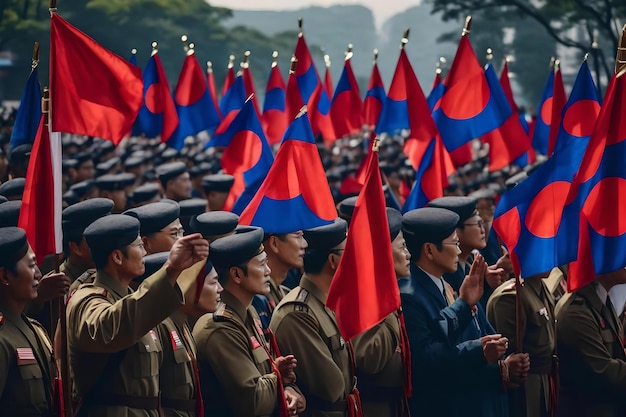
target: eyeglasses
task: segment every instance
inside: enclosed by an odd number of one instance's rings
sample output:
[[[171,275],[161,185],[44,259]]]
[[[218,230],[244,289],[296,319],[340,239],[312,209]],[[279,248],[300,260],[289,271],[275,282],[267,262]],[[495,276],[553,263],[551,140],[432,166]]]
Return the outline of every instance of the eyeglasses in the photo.
[[[462,225],[467,226],[477,226],[480,228],[484,228],[485,226],[485,222],[482,220],[480,220],[474,223],[465,223]]]
[[[453,245],[457,247],[458,248],[460,248],[460,241],[456,241],[452,242],[442,242],[443,245]]]

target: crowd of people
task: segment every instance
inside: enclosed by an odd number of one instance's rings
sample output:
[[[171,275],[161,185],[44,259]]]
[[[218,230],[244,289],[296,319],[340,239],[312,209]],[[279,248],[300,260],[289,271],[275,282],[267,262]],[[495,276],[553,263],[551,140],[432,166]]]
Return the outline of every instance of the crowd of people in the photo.
[[[442,416],[624,416],[626,408],[621,392],[626,382],[626,358],[621,306],[611,304],[610,288],[626,281],[625,269],[601,275],[592,284],[571,294],[565,294],[566,267],[515,281],[509,257],[491,226],[498,194],[522,181],[528,171],[514,166],[489,174],[486,150],[476,144],[474,161],[456,170],[443,196],[404,214],[399,213],[415,175],[402,150],[403,135],[384,138],[378,154],[386,182],[387,217],[395,271],[403,307],[352,340],[342,338],[334,313],[326,307],[326,297],[346,245],[356,198],[350,184],[367,152],[368,135],[341,139],[330,149],[318,148],[337,207],[337,219],[327,226],[286,232],[278,227],[285,213],[276,213],[276,224],[259,227],[240,225],[238,215],[222,210],[235,177],[222,173],[219,149],[205,149],[201,140],[189,140],[179,152],[160,143],[159,139],[127,138],[117,147],[105,140],[67,135],[63,137],[63,261],[55,273],[56,257],[37,260],[23,230],[17,227],[31,145],[8,150],[12,113],[5,110],[0,132],[0,411],[7,416],[55,416],[62,337],[67,337],[75,414],[87,416]],[[50,303],[67,298],[67,329],[64,335]]]

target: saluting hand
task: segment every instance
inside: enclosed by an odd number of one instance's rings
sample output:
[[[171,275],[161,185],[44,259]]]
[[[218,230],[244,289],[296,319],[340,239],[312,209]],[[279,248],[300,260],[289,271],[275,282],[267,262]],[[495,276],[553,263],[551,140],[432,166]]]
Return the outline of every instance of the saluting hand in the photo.
[[[50,272],[40,279],[37,289],[37,297],[34,301],[37,303],[43,303],[53,299],[62,297],[66,295],[70,287],[70,278],[63,273]]]
[[[469,275],[466,276],[459,290],[460,297],[464,300],[471,306],[476,305],[482,296],[484,291],[484,278],[487,267],[487,265],[482,255],[478,254],[475,258],[470,270]]]
[[[185,269],[189,268],[196,263],[208,257],[209,249],[209,245],[207,240],[203,239],[201,234],[195,233],[178,239],[171,248],[168,259],[166,263],[166,269],[169,277],[175,281],[180,273]]]
[[[289,355],[276,358],[275,362],[276,366],[280,373],[284,384],[288,384],[295,383],[296,377],[294,370],[297,365],[297,361],[293,355]]]

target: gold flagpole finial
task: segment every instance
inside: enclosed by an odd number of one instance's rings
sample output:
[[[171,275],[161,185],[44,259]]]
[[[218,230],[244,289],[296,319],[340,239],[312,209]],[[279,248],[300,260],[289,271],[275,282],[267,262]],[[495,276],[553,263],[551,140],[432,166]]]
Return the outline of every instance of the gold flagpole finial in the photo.
[[[246,50],[243,55],[242,61],[240,65],[241,69],[245,69],[249,68],[249,64],[248,59],[249,61],[249,56],[251,55],[251,51],[250,50]]]
[[[441,56],[438,61],[436,65],[436,72],[437,74],[441,74],[443,72],[443,68],[447,62],[447,60],[445,57]]]
[[[405,46],[408,42],[409,38],[410,28],[406,28],[404,32],[401,41],[401,49],[404,49]]]
[[[195,49],[195,45],[192,41],[191,43],[189,43],[187,52],[186,53],[187,56],[193,55],[195,52],[194,47]]]
[[[188,40],[188,36],[185,34],[184,33],[181,37],[181,41],[183,44],[183,48],[186,53],[189,49]]]
[[[207,73],[213,73],[213,66],[212,61],[208,60],[210,61],[207,61]]]
[[[589,54],[590,53],[585,53],[584,57],[583,58],[583,62],[588,60]]]
[[[136,55],[138,51],[137,50],[136,48],[132,48],[131,50],[131,54],[134,55]]]
[[[489,47],[486,51],[486,58],[488,62],[490,62],[492,61],[494,56],[493,55],[493,49]]]
[[[230,69],[234,68],[235,55],[231,54],[232,55],[229,55],[228,69]]]
[[[151,44],[152,49],[151,56],[154,56],[157,52],[158,54],[158,48],[157,50],[158,43],[155,41],[154,40]]]
[[[326,68],[330,68],[331,67],[331,63],[330,56],[327,54],[325,54],[323,58],[324,58],[325,66]]]
[[[436,64],[436,74],[439,74],[439,76],[442,72],[441,63],[438,61]]]
[[[301,117],[307,113],[307,105],[303,105],[305,106],[302,106],[298,114],[296,115],[295,119],[297,119]]]
[[[295,74],[295,70],[296,66],[298,60],[297,59],[294,54],[294,56],[291,57],[290,64],[289,74]]]
[[[35,41],[33,47],[33,53],[32,57],[31,70],[33,70],[38,67],[39,61],[40,51],[40,47],[39,43]]]
[[[462,36],[464,36],[470,34],[472,19],[472,17],[471,16],[467,16],[465,20],[464,26],[462,32]]]
[[[555,59],[554,66],[554,70],[555,72],[560,70],[560,61],[559,59]]]
[[[554,69],[554,67],[556,59],[553,55],[550,60],[549,69],[552,70]]]
[[[598,33],[597,29],[594,29],[593,34],[593,36],[591,46],[592,49],[599,49]]]
[[[49,0],[49,10],[51,17],[53,13],[57,12],[57,0]]]
[[[375,48],[373,51],[373,63],[376,64],[378,59],[379,51],[379,50]]]
[[[351,44],[348,44],[347,50],[345,54],[345,59],[343,60],[347,61],[350,60],[353,56],[353,44],[349,43]]]
[[[273,68],[277,66],[278,64],[277,59],[279,55],[278,51],[273,51],[272,55],[273,61],[272,60],[271,68]]]
[[[619,77],[626,73],[626,25],[624,25],[622,29],[620,40],[618,46],[616,57],[616,65],[615,69],[616,77]]]
[[[379,136],[377,135],[374,139],[372,145],[372,151],[375,152],[379,152],[380,142],[381,141]]]
[[[299,17],[298,20],[298,37],[302,37],[303,35],[303,21],[302,17]]]

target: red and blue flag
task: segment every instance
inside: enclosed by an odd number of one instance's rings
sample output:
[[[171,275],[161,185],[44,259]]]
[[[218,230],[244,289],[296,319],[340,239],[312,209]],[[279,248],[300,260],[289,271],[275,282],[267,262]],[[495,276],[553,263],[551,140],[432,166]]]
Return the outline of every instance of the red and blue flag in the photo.
[[[362,102],[358,84],[351,65],[352,52],[350,50],[344,62],[344,67],[340,78],[336,87],[334,95],[332,99],[330,111],[335,133],[338,138],[357,133],[361,131],[363,125],[362,114]]]
[[[231,87],[226,94],[220,101],[220,105],[221,113],[223,117],[221,121],[214,131],[212,140],[216,139],[220,135],[224,133],[237,114],[241,109],[246,99],[244,82],[242,76],[238,75],[235,79]],[[207,147],[211,146],[211,142],[208,142]]]
[[[170,90],[166,75],[161,63],[158,52],[154,50],[152,55],[149,59],[143,72],[143,77],[144,85],[143,89],[144,95],[144,101],[137,118],[136,122],[138,130],[143,133],[149,138],[153,138],[161,135],[161,142],[167,142],[177,128],[179,121],[176,109]]]
[[[178,127],[167,142],[168,146],[178,150],[183,148],[185,138],[196,134],[202,131],[211,129],[217,126],[220,122],[220,118],[212,100],[207,86],[203,71],[197,59],[193,49],[189,49],[181,71],[174,95],[174,99],[179,121]]]
[[[235,56],[231,54],[229,57],[229,59],[226,76],[225,76],[222,88],[221,97],[225,97],[227,93],[235,81],[236,75],[234,70],[234,66]],[[221,102],[220,107],[221,109]]]
[[[452,152],[473,139],[478,138],[502,125],[511,114],[511,109],[496,77],[492,79],[487,78],[475,55],[467,34],[464,34],[461,38],[457,52],[448,74],[443,82],[445,89],[440,101],[433,109],[433,117],[437,125],[443,141],[448,151]]]
[[[441,74],[441,69],[438,67],[436,73],[431,90],[427,98],[427,101],[432,112],[443,95],[444,91],[445,91],[445,87],[442,81]]]
[[[577,228],[579,217],[577,211],[565,209],[574,178],[581,165],[581,161],[588,146],[600,108],[598,94],[585,60],[580,69],[567,106],[568,111],[562,125],[564,139],[562,144],[546,162],[538,168],[525,180],[512,189],[503,194],[496,209],[493,225],[496,231],[509,250],[515,271],[525,277],[548,271],[554,267],[570,262],[570,240],[578,241],[577,236],[572,236]]]
[[[386,94],[384,85],[377,63],[377,54],[375,54],[375,58],[372,69],[367,91],[363,105],[363,117],[365,125],[370,129],[374,129],[377,125],[386,99]]]
[[[271,146],[280,142],[288,126],[289,122],[286,111],[286,86],[276,59],[272,62],[272,66],[266,88],[265,95],[262,118],[262,125],[267,137],[268,141]]]
[[[41,108],[41,87],[39,82],[37,66],[35,64],[30,73],[21,97],[9,143],[9,150],[13,150],[15,147],[26,144],[33,144],[38,131],[42,113]]]
[[[212,145],[225,147],[221,160],[221,165],[224,172],[235,177],[233,185],[225,204],[224,209],[240,214],[254,196],[265,178],[274,160],[273,154],[262,129],[251,99],[248,99],[226,130],[223,134],[211,141]]]
[[[252,200],[240,215],[240,224],[251,225],[262,227],[267,233],[288,233],[329,224],[335,220],[337,213],[321,160],[317,148],[310,123],[305,113],[301,113],[288,127],[274,162],[261,186]]]
[[[217,95],[215,77],[213,69],[212,62],[207,60],[207,83],[209,92],[213,105],[217,112],[221,121],[221,115],[217,99]]]

